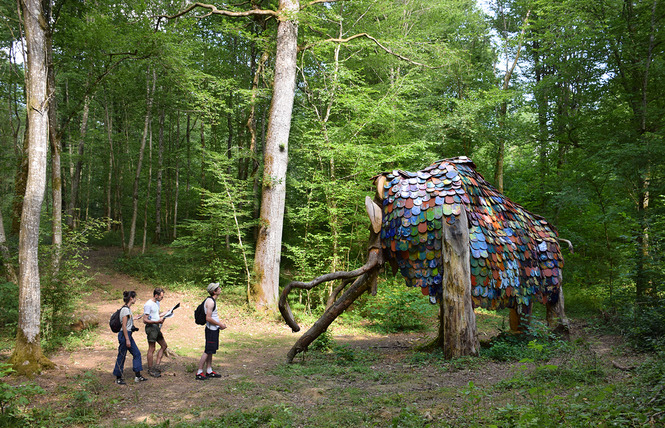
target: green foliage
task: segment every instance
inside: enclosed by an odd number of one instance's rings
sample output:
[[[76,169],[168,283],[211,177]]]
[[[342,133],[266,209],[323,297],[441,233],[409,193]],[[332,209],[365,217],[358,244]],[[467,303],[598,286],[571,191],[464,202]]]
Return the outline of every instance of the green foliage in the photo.
[[[308,350],[315,351],[319,351],[323,352],[328,351],[333,347],[334,343],[334,339],[331,333],[327,330],[320,335],[309,345]]]
[[[18,319],[18,285],[11,282],[0,282],[0,307],[3,308],[0,312],[0,322],[2,334],[5,335],[15,336],[15,329]]]
[[[89,219],[81,224],[79,228],[74,230],[66,228],[63,232],[63,245],[58,249],[52,245],[40,245],[40,266],[47,266],[41,278],[41,333],[46,350],[53,349],[60,345],[69,332],[69,326],[73,320],[73,313],[82,293],[90,279],[85,270],[85,253],[88,249],[88,243],[91,238],[100,236],[101,232],[105,226],[105,222],[100,219]],[[52,261],[57,258],[60,260],[56,267]]]
[[[186,251],[173,251],[167,248],[159,247],[153,247],[144,254],[138,254],[130,257],[124,255],[115,260],[115,266],[118,270],[145,280],[149,280],[160,285],[172,287],[179,284],[187,284],[201,279],[201,270],[196,258],[191,254]]]
[[[199,211],[201,219],[186,221],[183,227],[185,234],[173,242],[172,246],[185,252],[196,263],[196,270],[190,273],[196,275],[189,280],[200,282],[214,281],[226,285],[239,285],[248,282],[247,276],[252,260],[253,248],[247,244],[247,235],[255,223],[250,220],[252,207],[251,198],[251,190],[240,180],[235,179],[227,172],[235,159],[215,153],[209,153],[211,165],[208,170],[213,173],[220,188],[219,192],[201,189],[202,202]]]
[[[490,348],[485,349],[481,349],[481,355],[497,361],[517,361],[521,360],[538,361],[545,361],[562,352],[565,352],[569,347],[568,342],[562,340],[549,330],[547,326],[540,322],[532,320],[526,334],[516,334],[509,332],[504,332],[492,339]]]
[[[32,419],[30,413],[26,409],[31,402],[31,398],[38,394],[43,394],[45,390],[31,382],[15,386],[10,384],[5,381],[14,371],[9,364],[4,363],[0,363],[0,426],[21,426],[30,423]]]
[[[628,340],[631,346],[640,351],[647,351],[651,352],[662,348],[665,344],[665,299],[654,299],[649,305],[641,306],[627,304],[617,315],[618,321],[615,327],[619,328]]]
[[[371,321],[372,328],[380,332],[387,333],[414,331],[422,331],[428,328],[431,322],[438,312],[438,306],[430,304],[427,296],[423,296],[418,289],[409,288],[404,285],[400,278],[396,277],[395,279],[388,279],[379,286],[376,297],[368,298],[360,313]]]
[[[432,426],[431,424],[428,424],[426,419],[415,409],[409,406],[405,406],[407,407],[402,408],[397,416],[393,417],[391,422],[391,426],[397,428],[418,428]]]

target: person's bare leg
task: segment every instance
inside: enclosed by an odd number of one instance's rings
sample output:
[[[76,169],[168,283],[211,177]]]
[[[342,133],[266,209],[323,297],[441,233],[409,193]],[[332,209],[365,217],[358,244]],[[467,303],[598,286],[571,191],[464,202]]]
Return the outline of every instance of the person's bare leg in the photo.
[[[147,361],[148,370],[150,371],[153,367],[153,357],[155,349],[155,342],[148,342]]]
[[[198,369],[198,373],[203,372],[204,370],[204,366],[206,363],[208,359],[209,354],[207,354],[204,352],[201,357],[199,363]]]
[[[164,339],[160,339],[156,342],[160,345],[160,348],[157,353],[157,355],[155,361],[155,365],[156,367],[160,365],[161,363],[162,358],[168,346]],[[154,343],[153,345],[153,351],[154,349]]]

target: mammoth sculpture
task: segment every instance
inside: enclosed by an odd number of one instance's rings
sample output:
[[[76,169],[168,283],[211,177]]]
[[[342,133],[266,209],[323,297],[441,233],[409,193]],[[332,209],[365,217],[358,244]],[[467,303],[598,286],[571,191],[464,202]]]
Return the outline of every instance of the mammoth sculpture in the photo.
[[[567,328],[561,284],[563,261],[556,229],[543,218],[531,213],[502,195],[477,172],[474,163],[465,156],[437,161],[419,172],[394,171],[379,174],[374,179],[377,189],[374,199],[366,198],[366,207],[371,221],[368,259],[364,266],[354,271],[325,274],[307,283],[295,281],[288,284],[280,295],[279,308],[285,320],[295,333],[299,330],[286,299],[292,288],[309,289],[321,283],[337,279],[343,280],[331,295],[327,309],[318,321],[296,342],[286,358],[290,362],[326,329],[332,321],[365,292],[376,293],[377,276],[386,261],[404,277],[407,286],[419,287],[432,303],[440,304],[440,321],[438,343],[448,358],[478,354],[478,342],[473,307],[492,309],[510,308],[510,330],[520,330],[521,319],[530,317],[532,301],[537,301],[546,305],[549,326]],[[340,298],[336,297],[350,284]]]

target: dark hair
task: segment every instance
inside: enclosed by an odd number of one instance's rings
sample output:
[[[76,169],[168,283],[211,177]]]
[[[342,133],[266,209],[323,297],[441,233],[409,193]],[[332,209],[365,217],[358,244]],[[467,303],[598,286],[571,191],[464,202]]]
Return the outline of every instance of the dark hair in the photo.
[[[137,296],[136,292],[132,290],[133,291],[124,291],[123,294],[123,299],[124,303],[128,303],[130,299],[134,298]]]
[[[162,288],[155,288],[153,292],[153,296],[157,296],[161,294],[162,293],[164,293],[164,289]]]

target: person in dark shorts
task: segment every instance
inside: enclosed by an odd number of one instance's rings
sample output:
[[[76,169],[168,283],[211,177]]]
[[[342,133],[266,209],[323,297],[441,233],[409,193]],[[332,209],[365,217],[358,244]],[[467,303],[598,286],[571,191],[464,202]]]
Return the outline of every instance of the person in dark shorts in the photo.
[[[161,371],[159,368],[162,358],[168,346],[162,333],[161,328],[165,319],[160,311],[160,303],[164,297],[164,291],[161,287],[153,290],[153,297],[144,304],[144,312],[143,319],[148,342],[147,361],[149,375],[155,377],[161,377]],[[160,348],[155,359],[153,359],[154,352],[156,347],[156,343],[159,343]]]
[[[118,353],[113,373],[116,377],[116,383],[120,385],[127,385],[123,377],[125,358],[128,351],[133,355],[133,369],[135,376],[135,382],[142,382],[148,380],[141,375],[142,365],[141,354],[132,336],[133,332],[139,330],[133,325],[134,320],[132,312],[130,308],[136,302],[137,296],[136,291],[123,291],[123,297],[124,305],[121,309],[120,314],[122,324],[122,328],[118,333],[118,343],[119,341]]]
[[[210,297],[205,300],[204,305],[206,316],[205,341],[205,349],[200,360],[198,370],[196,376],[196,380],[206,380],[212,378],[219,378],[221,375],[212,370],[212,358],[219,346],[219,331],[225,329],[226,325],[219,319],[216,302],[217,298],[222,293],[218,283],[211,283],[206,287]]]

